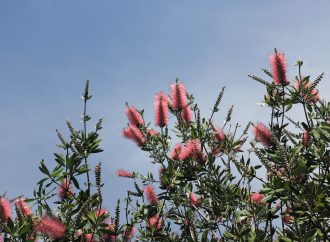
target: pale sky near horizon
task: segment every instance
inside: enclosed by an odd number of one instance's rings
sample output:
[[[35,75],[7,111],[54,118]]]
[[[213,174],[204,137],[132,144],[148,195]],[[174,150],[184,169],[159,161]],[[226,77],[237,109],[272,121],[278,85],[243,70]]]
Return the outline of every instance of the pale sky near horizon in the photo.
[[[89,107],[93,125],[99,116],[104,115],[104,128],[101,133],[103,153],[92,158],[94,164],[102,161],[105,186],[105,207],[113,210],[116,198],[124,198],[126,189],[133,188],[131,181],[115,177],[116,169],[137,170],[146,174],[148,169],[156,172],[157,167],[151,167],[149,159],[130,141],[123,138],[120,132],[127,122],[123,110],[126,102],[145,109],[146,119],[153,123],[153,95],[161,90],[168,93],[169,86],[178,77],[186,86],[187,90],[195,95],[204,115],[208,115],[221,87],[227,86],[220,113],[216,117],[217,123],[223,120],[230,105],[235,105],[233,121],[245,124],[249,121],[267,121],[267,109],[254,105],[262,99],[264,90],[262,86],[248,78],[249,73],[262,76],[261,67],[269,68],[268,57],[275,47],[287,55],[289,78],[293,79],[296,73],[295,60],[304,60],[303,72],[313,78],[325,71],[324,81],[319,85],[321,98],[330,99],[329,69],[330,29],[329,1],[199,1],[195,0],[167,1],[120,1],[50,0],[12,1],[0,0],[0,108],[1,112],[0,127],[0,162],[1,166],[0,185],[0,194],[7,192],[9,199],[21,195],[32,196],[33,189],[42,176],[37,167],[41,158],[50,164],[54,162],[53,153],[61,151],[57,148],[56,128],[67,134],[65,120],[69,119],[79,128],[82,109],[81,95],[85,80],[90,79],[93,98]]]

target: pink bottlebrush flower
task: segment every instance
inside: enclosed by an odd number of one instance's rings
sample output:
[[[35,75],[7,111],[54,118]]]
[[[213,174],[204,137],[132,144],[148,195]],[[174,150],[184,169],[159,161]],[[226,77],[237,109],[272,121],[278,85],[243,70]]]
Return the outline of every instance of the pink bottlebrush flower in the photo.
[[[186,148],[188,148],[188,150],[189,150],[194,154],[201,152],[201,144],[199,140],[198,139],[194,139],[189,141],[186,143]]]
[[[97,217],[100,217],[104,215],[109,215],[109,212],[104,208],[102,208],[98,210],[95,210],[95,213]]]
[[[181,83],[175,83],[170,85],[171,95],[172,102],[172,106],[174,109],[178,109],[180,110],[187,106],[187,100],[185,88],[183,84]]]
[[[103,236],[103,239],[106,241],[115,241],[117,240],[113,240],[114,235],[106,234]],[[104,228],[107,230],[109,230],[109,232],[114,232],[115,224],[111,223],[108,223],[108,226]],[[116,239],[116,236],[115,237]]]
[[[314,103],[320,101],[320,95],[318,90],[316,89],[312,89],[310,93],[305,99],[307,103]]]
[[[11,219],[12,213],[12,211],[10,203],[6,198],[2,197],[0,197],[0,221],[3,222],[7,222],[10,217]]]
[[[118,236],[114,235],[111,235],[109,236],[110,242],[115,242],[119,240],[117,240]]]
[[[131,239],[133,237],[136,230],[135,227],[131,227],[129,230],[124,232],[123,237],[126,239],[124,240]]]
[[[220,128],[215,128],[215,133],[213,135],[213,139],[215,142],[215,143],[211,150],[213,155],[216,156],[220,154],[223,150],[223,143],[225,140],[225,135],[222,129]]]
[[[118,236],[114,235],[105,234],[103,237],[105,241],[117,241],[117,237]],[[113,223],[108,223],[108,225],[105,229],[110,231],[108,232],[114,232],[115,230],[115,224]]]
[[[144,135],[142,133],[137,126],[133,125],[129,125],[128,127],[124,128],[123,132],[123,136],[134,141],[138,146],[142,146],[146,141],[146,139]]]
[[[311,138],[309,132],[305,130],[304,131],[302,137],[302,143],[305,147],[306,146],[309,144]]]
[[[300,81],[296,78],[294,83],[293,85],[296,90],[301,90],[302,94],[304,95],[306,91],[311,85],[311,83],[303,77],[302,76],[302,80]]]
[[[97,216],[97,218],[103,217],[104,216],[108,217],[109,216],[109,212],[104,208],[99,209],[94,211],[96,216]],[[104,218],[101,222],[107,221],[106,220],[106,218]]]
[[[286,214],[282,215],[282,219],[285,224],[291,223],[293,221],[294,217],[291,215],[290,214],[292,211],[292,209],[288,208],[286,208],[285,213]]]
[[[307,103],[316,102],[320,101],[320,97],[319,92],[317,89],[307,90],[311,87],[312,83],[307,80],[303,80],[305,79],[301,80],[303,81],[295,80],[294,87],[296,90],[300,90],[302,96]]]
[[[189,195],[189,200],[191,204],[197,207],[199,207],[201,203],[201,200],[197,198],[196,194],[193,192],[192,191]]]
[[[184,220],[184,224],[185,226],[189,226],[191,224],[191,220],[189,218],[185,218]]]
[[[264,197],[263,195],[257,192],[253,193],[250,197],[251,202],[252,202],[256,204],[260,204],[262,200]]]
[[[148,220],[151,227],[154,227],[159,230],[161,227],[161,220],[158,214],[155,214],[155,215],[149,218]]]
[[[179,160],[182,152],[184,150],[184,146],[181,144],[176,144],[173,149],[170,155],[170,158],[173,160]]]
[[[157,206],[158,201],[157,194],[156,194],[153,186],[152,185],[148,185],[144,187],[144,192],[150,204],[155,206],[156,204]]]
[[[58,191],[58,196],[62,199],[66,199],[72,196],[73,194],[72,190],[72,186],[70,182],[65,178],[62,182],[60,186],[58,186],[57,193]]]
[[[28,204],[26,203],[24,198],[17,198],[19,199],[15,199],[15,204],[16,208],[20,211],[23,216],[28,217],[32,215],[32,213]]]
[[[159,187],[164,188],[165,186],[165,184],[163,179],[163,175],[166,171],[167,170],[163,167],[160,167],[159,172],[159,176],[160,184],[161,186]]]
[[[3,242],[3,237],[0,233],[0,242]]]
[[[168,123],[168,99],[166,95],[162,92],[159,93],[155,95],[155,104],[154,102],[155,109],[155,124],[161,127],[163,127],[167,125]]]
[[[75,231],[75,235],[78,239],[79,238],[83,235],[83,233],[81,229]]]
[[[213,135],[213,139],[219,142],[224,142],[225,138],[225,135],[222,129],[220,128],[215,128],[215,133]]]
[[[272,145],[272,135],[270,130],[262,123],[258,123],[258,124],[254,126],[253,131],[254,134],[257,141],[261,142],[264,146],[268,147]]]
[[[188,140],[183,150],[180,155],[180,159],[184,160],[188,158],[193,159],[197,162],[201,164],[205,164],[207,157],[206,155],[202,153],[202,149],[200,141],[198,139],[194,139],[192,140]]]
[[[279,52],[271,55],[270,55],[269,59],[275,84],[278,85],[284,86],[289,84],[289,82],[286,76],[286,60],[284,54]]]
[[[198,139],[194,139],[192,140],[188,140],[183,150],[180,155],[180,158],[183,160],[189,158],[197,159],[199,156],[201,152],[201,145]]]
[[[199,164],[204,165],[206,163],[207,159],[207,155],[203,153],[199,152],[197,156],[196,160]]]
[[[135,177],[134,173],[132,172],[127,171],[122,169],[116,171],[116,175],[120,177],[133,178]]]
[[[224,151],[222,145],[218,146],[216,146],[212,147],[211,151],[214,156],[218,156],[220,153]]]
[[[135,107],[131,106],[127,106],[125,109],[125,112],[128,118],[130,124],[133,125],[137,126],[144,125],[144,123],[143,119],[141,115]]]
[[[65,236],[66,228],[64,224],[57,218],[51,217],[48,215],[46,215],[42,217],[39,223],[39,224],[36,225],[35,230],[36,231],[50,238],[56,239],[61,238]]]
[[[87,234],[83,234],[85,235],[83,236],[85,240],[83,241],[88,242],[95,242],[97,241],[93,238],[97,237],[93,234],[91,233]]]
[[[148,129],[147,133],[151,135],[151,136],[155,136],[159,135],[159,133],[153,129]]]
[[[189,105],[185,107],[184,107],[181,112],[181,118],[183,122],[191,122],[192,120],[192,112],[190,107]]]
[[[291,216],[287,214],[286,214],[282,216],[283,222],[286,224],[290,223],[291,221],[292,223],[293,218],[294,220],[293,216]]]

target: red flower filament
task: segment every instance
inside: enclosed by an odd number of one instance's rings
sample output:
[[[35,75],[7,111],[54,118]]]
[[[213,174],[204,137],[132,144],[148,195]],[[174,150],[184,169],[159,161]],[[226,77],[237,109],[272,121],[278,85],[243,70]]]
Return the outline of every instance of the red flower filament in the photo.
[[[256,204],[259,204],[263,201],[261,200],[265,197],[263,195],[257,192],[253,193],[250,197],[251,202],[252,202]]]
[[[171,152],[170,157],[173,160],[180,160],[181,154],[183,152],[184,148],[185,147],[181,144],[176,144]]]
[[[302,138],[302,143],[305,147],[306,146],[309,144],[311,138],[309,132],[305,130],[303,133]]]
[[[125,112],[128,118],[130,124],[133,125],[137,126],[144,125],[144,123],[143,119],[141,115],[135,107],[131,106],[127,106],[125,109]]]
[[[127,171],[122,169],[116,171],[116,175],[120,177],[130,178],[134,178],[134,173],[132,172]]]
[[[188,106],[190,105],[186,106],[182,109],[181,113],[181,117],[182,121],[187,122],[191,122],[192,120],[192,112],[190,106]]]
[[[214,140],[215,140],[219,142],[224,142],[225,138],[225,135],[222,129],[220,128],[215,128],[215,132],[213,136]]]
[[[275,84],[278,85],[284,86],[289,84],[289,82],[286,76],[286,61],[285,57],[283,53],[276,52],[275,54],[270,55],[269,59]]]
[[[0,221],[5,222],[7,222],[8,219],[11,218],[12,214],[12,210],[10,204],[10,203],[6,198],[2,197],[0,197]]]
[[[261,142],[264,146],[268,147],[272,145],[272,135],[269,129],[262,123],[258,123],[258,124],[254,126],[253,131],[254,134],[257,141]]]
[[[151,227],[154,227],[159,230],[161,227],[161,220],[158,214],[155,214],[155,215],[149,218],[148,220]]]
[[[160,127],[163,127],[167,125],[168,123],[168,102],[167,97],[163,92],[159,92],[161,93],[156,94],[155,99],[155,104],[154,102],[155,108],[155,124]]]
[[[28,204],[26,203],[24,198],[20,198],[15,200],[15,204],[16,208],[20,211],[23,216],[28,217],[32,215],[32,213]]]
[[[197,207],[200,206],[201,202],[201,200],[197,198],[196,194],[193,192],[192,191],[189,195],[189,200],[191,204]]]
[[[172,102],[172,106],[174,109],[178,109],[180,110],[187,106],[187,102],[186,93],[184,85],[181,83],[175,83],[170,85],[171,95]]]
[[[133,125],[129,125],[128,127],[123,130],[123,136],[134,141],[138,146],[142,146],[146,141],[146,139],[144,135],[142,133],[137,126]]]
[[[72,186],[70,182],[65,178],[65,180],[64,178],[61,184],[58,188],[58,196],[62,199],[66,199],[72,196],[73,194],[72,190]]]
[[[153,186],[152,185],[148,185],[144,187],[144,192],[147,198],[147,199],[151,205],[157,205],[158,201],[157,194],[156,194]]]
[[[65,236],[66,227],[65,226],[59,219],[51,217],[47,215],[46,215],[42,217],[39,223],[36,227],[35,230],[40,233],[50,238],[56,239],[61,238]]]

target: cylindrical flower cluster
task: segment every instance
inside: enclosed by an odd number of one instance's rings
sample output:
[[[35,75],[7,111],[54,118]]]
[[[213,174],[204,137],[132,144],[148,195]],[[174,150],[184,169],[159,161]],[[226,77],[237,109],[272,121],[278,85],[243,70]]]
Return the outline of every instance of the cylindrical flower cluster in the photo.
[[[275,84],[278,85],[285,86],[289,84],[289,82],[286,75],[286,61],[285,57],[283,53],[276,52],[275,54],[270,55],[269,59],[271,67],[272,73],[274,80]]]
[[[168,102],[167,97],[163,92],[159,92],[161,93],[156,94],[155,99],[155,104],[154,102],[155,108],[155,124],[160,127],[163,127],[167,125],[168,123]]]
[[[155,205],[154,206],[158,204],[158,200],[157,195],[155,192],[154,187],[152,185],[148,185],[144,187],[144,192],[147,198],[147,199],[151,205]]]
[[[170,85],[171,95],[172,107],[175,109],[181,110],[187,106],[187,101],[185,88],[183,84],[178,82]]]
[[[7,222],[8,219],[11,218],[12,214],[12,211],[10,203],[5,197],[0,197],[0,221],[3,222]]]
[[[269,147],[272,145],[273,141],[272,134],[270,130],[262,123],[257,123],[253,128],[253,132],[255,136],[255,139],[263,144],[264,146]]]
[[[37,225],[36,224],[35,230],[40,233],[48,237],[53,239],[57,239],[61,238],[65,236],[66,228],[65,226],[59,219],[58,219],[47,215],[43,216]]]
[[[134,141],[138,146],[143,146],[143,145],[146,141],[146,139],[144,135],[138,127],[134,125],[130,125],[124,129],[123,132],[123,136]]]
[[[130,124],[135,126],[144,125],[144,123],[143,119],[141,115],[135,107],[131,106],[127,106],[125,109],[125,112],[129,121]]]
[[[26,203],[24,198],[17,198],[19,199],[15,199],[15,205],[16,207],[20,212],[23,216],[28,217],[32,215],[31,209],[30,208],[28,204]]]

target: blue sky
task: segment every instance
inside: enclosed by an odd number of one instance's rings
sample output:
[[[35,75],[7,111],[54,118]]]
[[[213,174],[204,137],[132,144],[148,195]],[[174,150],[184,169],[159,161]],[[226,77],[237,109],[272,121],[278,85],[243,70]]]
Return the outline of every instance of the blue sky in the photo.
[[[122,138],[121,131],[127,122],[123,111],[126,101],[145,110],[147,120],[153,121],[153,95],[162,90],[168,93],[169,85],[178,77],[185,83],[187,90],[195,95],[204,115],[208,115],[220,88],[227,86],[221,113],[215,119],[220,123],[231,104],[235,105],[233,120],[245,124],[250,120],[267,120],[267,110],[254,105],[263,97],[263,88],[248,78],[248,74],[261,74],[260,67],[268,67],[268,56],[275,47],[287,54],[288,72],[292,80],[296,72],[294,64],[297,59],[304,59],[304,72],[314,77],[325,71],[325,80],[320,85],[320,97],[328,99],[330,95],[328,72],[330,68],[329,52],[330,34],[329,30],[330,18],[328,11],[330,5],[329,1],[318,1],[313,3],[309,1],[197,1],[192,0],[170,1],[88,1],[76,0],[68,1],[58,0],[4,1],[0,3],[0,108],[1,112],[0,127],[0,161],[1,167],[0,194],[6,191],[10,198],[20,195],[30,196],[36,183],[42,177],[37,168],[42,157],[49,165],[54,161],[52,153],[58,152],[55,128],[61,129],[66,134],[65,120],[69,119],[79,128],[82,108],[80,96],[86,79],[90,79],[93,97],[89,109],[95,123],[99,115],[104,115],[104,128],[101,133],[105,152],[92,159],[93,165],[102,160],[104,174],[106,207],[113,209],[116,198],[123,198],[127,188],[132,187],[130,182],[116,177],[115,171],[121,168],[144,172],[157,169],[150,166],[150,160],[131,142]]]

